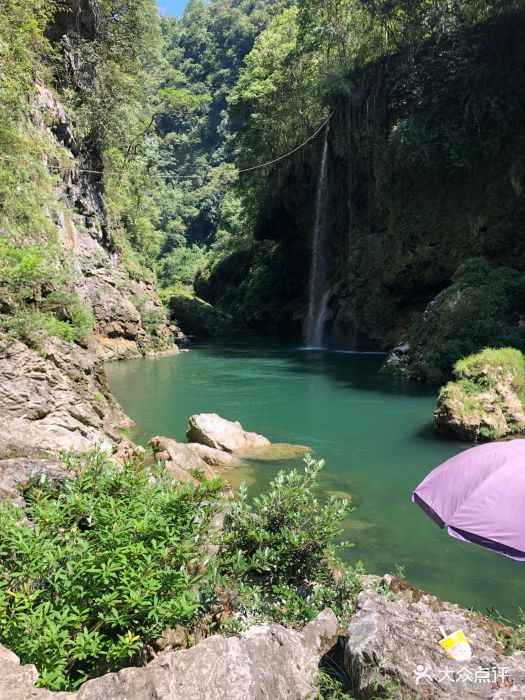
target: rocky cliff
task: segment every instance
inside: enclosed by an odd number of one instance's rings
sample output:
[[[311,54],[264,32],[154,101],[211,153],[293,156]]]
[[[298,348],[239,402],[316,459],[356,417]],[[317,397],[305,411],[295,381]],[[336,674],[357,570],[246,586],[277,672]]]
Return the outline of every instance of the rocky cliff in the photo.
[[[93,316],[93,330],[87,339],[73,344],[37,332],[33,342],[28,344],[0,332],[0,417],[1,439],[0,459],[23,459],[30,457],[38,462],[38,454],[64,449],[86,451],[96,446],[111,449],[123,443],[122,429],[133,424],[123,413],[106,384],[103,360],[126,359],[163,352],[178,352],[174,338],[180,341],[180,330],[169,324],[153,282],[132,277],[114,240],[104,202],[101,174],[92,170],[83,157],[66,111],[52,90],[43,84],[36,84],[28,124],[46,146],[43,165],[53,178],[52,200],[47,203],[45,212],[58,245],[57,257],[63,267],[62,272],[69,295],[78,297]],[[14,474],[16,463],[0,461],[0,472]],[[5,309],[9,310],[9,297],[0,294]],[[59,166],[55,157],[56,152],[60,154]],[[29,466],[20,462],[21,471]]]
[[[62,205],[54,223],[57,227],[59,240],[66,254],[73,262],[75,273],[72,281],[74,290],[92,311],[95,323],[93,333],[98,352],[106,359],[124,359],[167,350],[174,347],[172,332],[153,283],[132,277],[126,269],[111,233],[103,198],[101,173],[88,171],[92,170],[79,155],[79,150],[66,111],[49,88],[37,84],[37,99],[33,119],[50,144],[60,149],[66,165],[59,170],[59,176],[56,180],[56,198]]]

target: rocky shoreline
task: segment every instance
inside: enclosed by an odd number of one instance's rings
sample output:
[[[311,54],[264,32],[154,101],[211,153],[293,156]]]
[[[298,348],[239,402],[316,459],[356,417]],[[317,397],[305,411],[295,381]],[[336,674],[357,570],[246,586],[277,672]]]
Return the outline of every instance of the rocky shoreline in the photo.
[[[491,620],[425,593],[403,580],[386,575],[363,578],[364,590],[358,596],[357,611],[344,631],[333,613],[328,608],[298,632],[276,624],[255,626],[235,637],[211,636],[191,648],[163,653],[145,666],[128,668],[90,680],[74,693],[49,691],[35,686],[39,674],[33,665],[21,665],[16,655],[0,646],[0,696],[4,700],[99,700],[104,697],[110,700],[185,700],[189,697],[207,700],[249,700],[259,698],[306,700],[316,696],[316,674],[324,656],[329,652],[343,654],[345,669],[358,699],[387,698],[398,700],[463,700],[525,698],[525,651],[505,657],[503,642],[510,630]],[[449,660],[439,646],[441,626],[463,630],[473,650],[471,660],[460,663]]]

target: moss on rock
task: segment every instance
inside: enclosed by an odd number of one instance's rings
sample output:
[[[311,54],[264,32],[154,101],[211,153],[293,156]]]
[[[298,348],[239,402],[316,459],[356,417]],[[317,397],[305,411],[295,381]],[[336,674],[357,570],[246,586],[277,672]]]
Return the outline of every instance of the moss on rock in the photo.
[[[516,434],[525,433],[525,356],[520,351],[513,348],[494,349],[488,348],[479,353],[459,360],[454,366],[455,381],[450,382],[441,389],[435,414],[435,427],[438,432],[471,441],[497,439]]]

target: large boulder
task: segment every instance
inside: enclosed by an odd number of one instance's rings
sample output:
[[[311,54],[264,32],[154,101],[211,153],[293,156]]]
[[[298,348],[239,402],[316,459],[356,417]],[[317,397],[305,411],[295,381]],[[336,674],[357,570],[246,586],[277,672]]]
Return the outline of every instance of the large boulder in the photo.
[[[186,434],[189,442],[198,443],[219,450],[223,450],[227,452],[236,452],[246,448],[259,447],[267,447],[271,444],[269,440],[261,435],[245,431],[239,422],[231,422],[214,413],[209,414],[198,414],[190,417],[188,430]]]
[[[457,381],[451,382],[441,389],[434,417],[436,431],[458,438],[473,441],[487,439],[498,439],[512,435],[525,433],[525,356],[513,347],[512,348],[488,349],[459,361],[453,369]]]
[[[350,677],[357,697],[364,700],[385,694],[398,700],[436,700],[443,698],[458,700],[485,698],[525,697],[525,652],[518,652],[511,656],[504,656],[504,649],[496,635],[503,637],[508,630],[491,620],[427,594],[408,583],[387,575],[378,589],[381,593],[369,590],[363,592],[358,596],[357,611],[349,625],[345,656],[345,668]],[[449,633],[463,629],[474,654],[469,661],[459,662],[449,659],[439,644],[441,638],[440,625]]]
[[[300,700],[315,697],[315,677],[321,658],[338,640],[339,623],[331,610],[326,610],[300,631],[289,630],[279,625],[264,625],[254,627],[237,637],[212,636],[187,650],[166,653],[141,668],[127,668],[87,682],[75,693],[54,693],[33,687],[38,674],[33,666],[21,666],[17,657],[1,647],[0,697],[4,700],[66,700],[154,700],[187,700],[191,698],[202,700],[227,700],[276,699]]]

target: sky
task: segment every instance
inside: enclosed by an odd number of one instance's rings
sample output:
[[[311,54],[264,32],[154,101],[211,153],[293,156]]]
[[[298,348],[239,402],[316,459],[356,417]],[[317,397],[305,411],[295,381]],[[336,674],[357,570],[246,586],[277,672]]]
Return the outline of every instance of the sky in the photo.
[[[156,0],[159,8],[159,12],[164,15],[175,16],[182,16],[186,2],[186,0]]]

